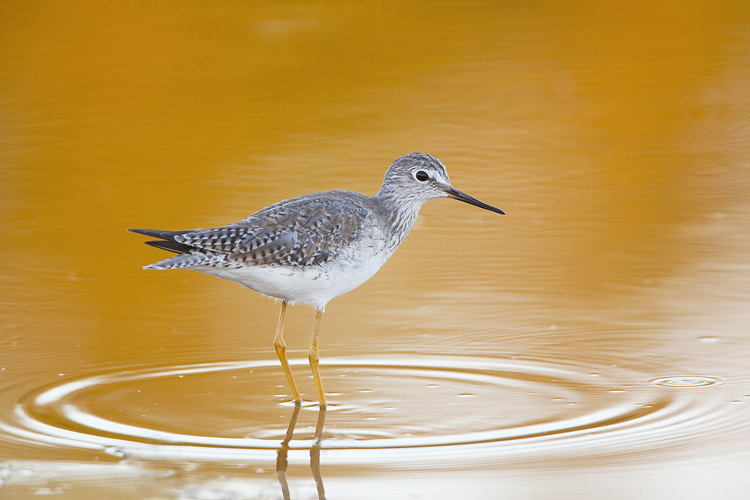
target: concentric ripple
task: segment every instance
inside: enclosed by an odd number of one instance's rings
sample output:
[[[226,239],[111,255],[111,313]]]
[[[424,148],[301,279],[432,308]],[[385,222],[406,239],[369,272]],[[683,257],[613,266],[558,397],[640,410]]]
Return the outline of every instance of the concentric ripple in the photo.
[[[730,407],[719,392],[676,383],[640,382],[642,375],[610,367],[582,374],[580,366],[529,360],[423,356],[413,357],[327,359],[322,366],[332,405],[327,413],[321,447],[328,463],[389,463],[418,460],[424,462],[493,457],[536,458],[560,453],[581,455],[627,453],[657,446],[661,448],[735,424]],[[225,460],[273,457],[286,433],[292,409],[276,360],[232,362],[113,372],[60,381],[27,394],[16,405],[13,424],[0,422],[2,430],[28,442],[104,451],[118,457]],[[310,459],[303,452],[313,447],[318,406],[306,404],[289,445],[290,461]],[[303,360],[291,363],[301,373]],[[309,380],[301,379],[302,386],[311,389]],[[673,378],[688,381],[689,375]]]
[[[661,377],[651,380],[653,384],[666,387],[684,388],[697,387],[704,387],[722,383],[720,379],[714,377],[690,375],[684,375],[682,376],[675,376]]]

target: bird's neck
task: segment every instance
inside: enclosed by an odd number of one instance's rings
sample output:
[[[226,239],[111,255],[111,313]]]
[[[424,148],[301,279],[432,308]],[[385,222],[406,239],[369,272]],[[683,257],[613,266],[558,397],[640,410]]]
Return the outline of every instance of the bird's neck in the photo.
[[[422,203],[404,196],[403,193],[396,193],[382,189],[372,198],[379,207],[382,213],[390,224],[393,240],[392,242],[396,247],[401,244],[409,232],[417,218]]]

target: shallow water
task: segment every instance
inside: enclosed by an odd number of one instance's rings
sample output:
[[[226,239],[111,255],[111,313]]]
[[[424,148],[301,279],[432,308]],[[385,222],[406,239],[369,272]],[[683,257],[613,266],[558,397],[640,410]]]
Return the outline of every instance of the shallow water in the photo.
[[[423,4],[242,6],[165,4],[133,7],[55,3],[3,5],[0,35],[0,226],[3,230],[0,282],[0,497],[29,498],[47,494],[80,499],[431,498],[747,498],[750,455],[749,411],[750,239],[750,114],[750,11],[743,2],[687,2],[606,7],[601,4]],[[305,356],[314,313],[306,306],[289,309],[285,336],[305,404],[296,408],[271,344],[279,305],[234,284],[192,272],[145,272],[139,268],[164,256],[125,227],[186,228],[227,224],[282,198],[333,188],[375,193],[392,159],[412,151],[430,152],[445,162],[455,187],[508,212],[504,217],[448,200],[428,202],[404,245],[372,280],[329,304],[322,321],[321,368],[331,406],[320,413]]]

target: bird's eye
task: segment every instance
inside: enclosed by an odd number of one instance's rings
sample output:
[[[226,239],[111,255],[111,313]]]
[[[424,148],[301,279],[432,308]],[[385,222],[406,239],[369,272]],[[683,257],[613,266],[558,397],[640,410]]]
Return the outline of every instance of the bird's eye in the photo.
[[[419,170],[415,175],[416,179],[422,182],[429,180],[429,175],[424,171]]]

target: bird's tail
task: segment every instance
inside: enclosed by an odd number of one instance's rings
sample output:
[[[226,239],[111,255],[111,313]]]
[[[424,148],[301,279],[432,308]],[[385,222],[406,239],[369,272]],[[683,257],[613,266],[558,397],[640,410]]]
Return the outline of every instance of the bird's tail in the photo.
[[[159,238],[159,240],[151,241],[146,241],[145,243],[158,248],[180,254],[188,253],[193,247],[175,241],[175,236],[191,232],[193,231],[191,230],[168,231],[145,229],[131,229],[129,231],[152,237]]]
[[[192,268],[198,266],[209,266],[214,267],[218,264],[221,264],[226,258],[226,254],[213,254],[196,251],[189,253],[185,253],[142,267],[147,270],[149,269],[160,270],[175,269]]]
[[[179,242],[175,240],[176,236],[194,231],[192,230],[169,231],[145,229],[128,229],[129,231],[160,239],[157,240],[147,241],[145,243],[158,248],[179,254],[179,255],[145,266],[144,269],[152,269],[159,270],[189,268],[199,266],[215,266],[222,263],[225,259],[227,255],[220,253],[213,253],[188,245]]]

